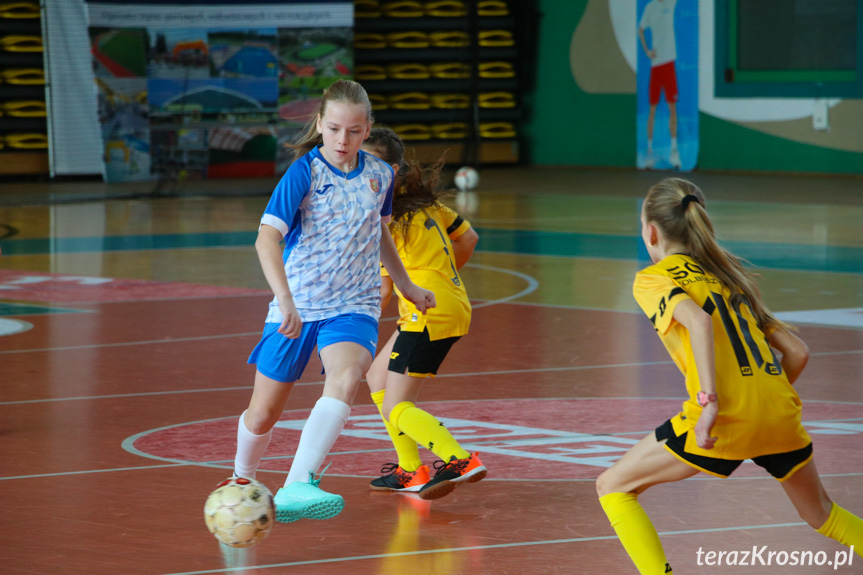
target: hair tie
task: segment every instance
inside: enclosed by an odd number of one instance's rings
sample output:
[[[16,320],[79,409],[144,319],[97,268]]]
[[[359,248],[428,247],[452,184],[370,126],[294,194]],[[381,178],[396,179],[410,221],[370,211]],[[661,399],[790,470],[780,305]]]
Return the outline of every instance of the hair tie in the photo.
[[[700,203],[696,195],[690,194],[684,197],[681,202],[682,207],[685,212],[687,208],[689,204],[690,203],[694,201],[695,202]]]

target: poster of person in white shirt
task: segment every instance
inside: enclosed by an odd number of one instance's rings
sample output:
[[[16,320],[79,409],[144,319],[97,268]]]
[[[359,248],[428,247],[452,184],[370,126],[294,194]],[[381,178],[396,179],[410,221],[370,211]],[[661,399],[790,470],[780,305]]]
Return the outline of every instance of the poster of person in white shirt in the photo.
[[[673,170],[690,171],[697,163],[698,145],[698,0],[637,0],[639,15],[637,32],[640,46],[637,64],[637,166],[642,169]]]

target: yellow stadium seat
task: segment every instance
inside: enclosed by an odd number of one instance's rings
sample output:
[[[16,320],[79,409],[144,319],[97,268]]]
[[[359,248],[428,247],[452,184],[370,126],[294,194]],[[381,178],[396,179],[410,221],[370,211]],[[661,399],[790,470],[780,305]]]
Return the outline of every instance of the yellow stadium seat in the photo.
[[[354,16],[357,18],[377,18],[381,16],[380,4],[375,0],[354,0]]]
[[[422,92],[408,92],[410,93],[396,94],[389,97],[389,104],[392,109],[411,110],[422,110],[429,109],[431,105],[429,95]]]
[[[509,14],[508,8],[506,2],[501,0],[479,0],[477,8],[479,16],[505,16]]]
[[[31,100],[13,100],[4,102],[2,104],[3,111],[10,117],[47,117],[45,101]]]
[[[387,42],[391,47],[400,48],[427,48],[429,45],[429,35],[423,32],[417,31],[407,31],[405,32],[396,32],[387,34]]]
[[[43,47],[42,39],[40,36],[26,35],[10,35],[0,38],[0,46],[4,51],[13,52],[43,52]]]
[[[0,71],[0,80],[13,85],[44,85],[44,70],[37,68],[7,68]]]
[[[403,64],[392,64],[387,66],[387,73],[390,78],[406,80],[413,79],[427,79],[431,76],[428,67],[422,64],[416,63],[405,63]]]
[[[436,63],[429,66],[431,75],[435,78],[442,79],[466,79],[470,77],[470,72],[471,70],[469,65],[457,62],[453,62],[449,63]]]
[[[467,33],[458,31],[442,31],[440,32],[434,32],[430,34],[430,38],[432,46],[437,47],[453,47],[455,48],[466,47],[470,45],[470,41]]]
[[[438,94],[433,94],[431,98],[431,105],[433,108],[448,109],[462,109],[470,107],[470,98],[467,94],[445,93],[440,93]]]
[[[391,128],[405,141],[428,140],[432,138],[432,132],[429,126],[421,124],[405,124],[401,125],[396,125]]]
[[[354,44],[355,48],[366,49],[380,49],[385,48],[387,44],[385,36],[383,34],[373,33],[356,33],[354,37]]]
[[[4,2],[0,4],[0,18],[15,19],[36,19],[40,18],[40,8],[38,2]]]
[[[386,72],[384,67],[379,65],[358,65],[353,73],[356,80],[362,81],[383,80],[387,78]]]
[[[434,137],[438,139],[463,139],[467,137],[468,133],[468,127],[466,123],[462,122],[457,122],[453,123],[444,123],[432,125],[432,132]]]
[[[514,66],[511,63],[502,61],[495,61],[491,62],[483,62],[479,64],[479,76],[482,78],[511,78],[515,76]]]
[[[489,47],[507,47],[514,46],[514,40],[511,32],[507,30],[488,30],[479,32],[479,42],[480,46]]]
[[[48,140],[47,135],[38,133],[12,133],[5,136],[6,143],[10,148],[17,149],[48,149]]]
[[[385,110],[389,109],[389,105],[387,97],[383,95],[377,94],[369,94],[368,96],[373,109],[373,110],[378,111]]]
[[[483,108],[513,108],[516,104],[515,99],[513,94],[509,92],[491,92],[487,93],[481,93],[479,96],[479,106]]]
[[[479,129],[481,138],[512,138],[516,136],[514,125],[508,122],[488,122],[484,123],[480,123]]]
[[[425,3],[425,15],[435,17],[463,17],[468,13],[464,2],[456,0],[440,0]]]
[[[409,0],[398,1],[385,3],[382,7],[383,15],[388,17],[399,18],[418,18],[424,16],[423,6],[421,2]]]

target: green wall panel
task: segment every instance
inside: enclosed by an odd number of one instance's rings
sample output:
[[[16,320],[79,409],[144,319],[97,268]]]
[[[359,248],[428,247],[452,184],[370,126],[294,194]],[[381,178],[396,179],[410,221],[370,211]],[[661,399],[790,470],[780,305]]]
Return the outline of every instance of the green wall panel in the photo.
[[[541,14],[536,81],[536,90],[527,103],[532,112],[524,130],[528,143],[528,162],[537,165],[566,165],[633,166],[635,159],[635,95],[595,95],[586,93],[579,88],[572,76],[569,57],[572,36],[587,4],[587,0],[542,0],[539,4]]]
[[[863,154],[837,150],[796,142],[761,132],[702,113],[700,117],[700,152],[698,168],[704,169],[845,173],[863,173]]]
[[[541,13],[535,91],[525,99],[530,115],[522,129],[525,138],[526,160],[533,165],[562,165],[620,167],[634,167],[636,148],[636,98],[635,94],[625,95],[591,94],[580,89],[572,75],[569,57],[573,34],[585,11],[589,0],[540,0],[538,5]],[[698,165],[699,169],[813,172],[858,174],[863,173],[863,154],[836,150],[792,141],[760,132],[705,114],[700,114],[700,155]],[[603,57],[601,53],[584,54],[585,58]]]

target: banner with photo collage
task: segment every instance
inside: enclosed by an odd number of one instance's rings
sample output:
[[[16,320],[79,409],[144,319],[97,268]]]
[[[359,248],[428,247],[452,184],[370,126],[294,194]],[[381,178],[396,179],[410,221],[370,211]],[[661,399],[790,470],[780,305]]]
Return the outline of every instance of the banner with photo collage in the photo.
[[[292,152],[283,145],[292,140],[318,109],[324,89],[338,79],[353,77],[353,3],[340,1],[260,2],[251,5],[178,2],[146,2],[127,4],[92,0],[88,2],[88,30],[98,96],[99,119],[104,147],[105,177],[110,182],[168,178],[185,179],[263,177],[281,174],[292,161]]]

